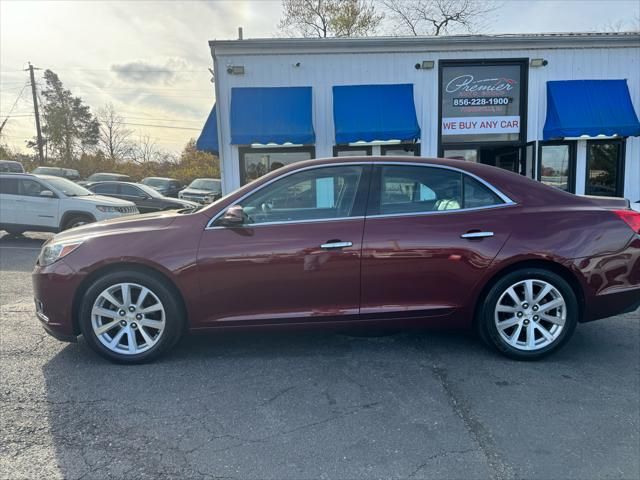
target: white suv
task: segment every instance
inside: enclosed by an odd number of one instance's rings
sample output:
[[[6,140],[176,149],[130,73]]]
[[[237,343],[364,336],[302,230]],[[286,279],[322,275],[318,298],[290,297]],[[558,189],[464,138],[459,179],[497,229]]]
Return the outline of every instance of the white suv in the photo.
[[[139,213],[135,203],[110,197],[96,195],[92,192],[66,179],[52,176],[24,174],[0,174],[0,229],[16,235],[26,231],[47,231],[56,232],[91,222]]]

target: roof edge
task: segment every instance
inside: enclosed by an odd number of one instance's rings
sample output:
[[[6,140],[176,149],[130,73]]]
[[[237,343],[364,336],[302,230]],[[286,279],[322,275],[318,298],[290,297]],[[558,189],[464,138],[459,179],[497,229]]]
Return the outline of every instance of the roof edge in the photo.
[[[351,52],[393,52],[400,49],[404,51],[447,50],[472,50],[518,48],[567,48],[608,47],[638,47],[640,43],[640,32],[623,32],[603,33],[585,32],[580,33],[473,35],[390,37],[334,38],[265,38],[234,40],[212,40],[208,42],[212,53],[222,54],[281,53],[338,53],[346,51]]]

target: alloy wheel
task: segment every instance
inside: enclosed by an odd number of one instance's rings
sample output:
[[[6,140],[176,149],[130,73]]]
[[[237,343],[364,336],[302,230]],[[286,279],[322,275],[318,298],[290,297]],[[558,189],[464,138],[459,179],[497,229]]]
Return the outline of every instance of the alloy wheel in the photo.
[[[513,284],[502,293],[496,304],[494,315],[494,321],[501,339],[513,348],[523,351],[534,351],[542,349],[554,343],[559,337],[564,329],[567,318],[567,307],[565,299],[557,288],[549,282],[538,279],[526,279]]]
[[[148,288],[135,283],[117,283],[105,289],[99,294],[94,302],[91,313],[91,321],[94,334],[105,347],[115,353],[127,355],[134,355],[142,353],[150,349],[159,342],[165,329],[165,308],[157,295]]]

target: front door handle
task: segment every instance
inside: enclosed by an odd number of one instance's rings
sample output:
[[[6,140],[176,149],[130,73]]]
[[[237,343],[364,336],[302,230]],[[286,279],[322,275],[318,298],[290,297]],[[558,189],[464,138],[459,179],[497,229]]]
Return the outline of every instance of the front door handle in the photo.
[[[492,237],[494,236],[494,232],[486,231],[471,231],[461,235],[461,238],[470,239],[479,239],[483,238]]]
[[[349,247],[353,246],[352,242],[346,241],[347,242],[339,241],[330,241],[326,243],[325,243],[319,246],[323,249],[339,249]]]

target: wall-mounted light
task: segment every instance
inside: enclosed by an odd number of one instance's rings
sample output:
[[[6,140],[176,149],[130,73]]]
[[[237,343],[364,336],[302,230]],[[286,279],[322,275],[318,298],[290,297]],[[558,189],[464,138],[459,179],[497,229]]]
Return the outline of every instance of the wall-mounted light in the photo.
[[[420,63],[416,63],[415,66],[416,70],[424,69],[426,70],[433,69],[435,65],[435,61],[429,60],[425,60]]]
[[[246,72],[244,66],[238,65],[228,65],[227,68],[227,72],[228,74],[237,75],[242,75]]]
[[[547,66],[549,62],[545,59],[539,58],[535,58],[530,60],[530,67],[536,68],[541,67]]]

